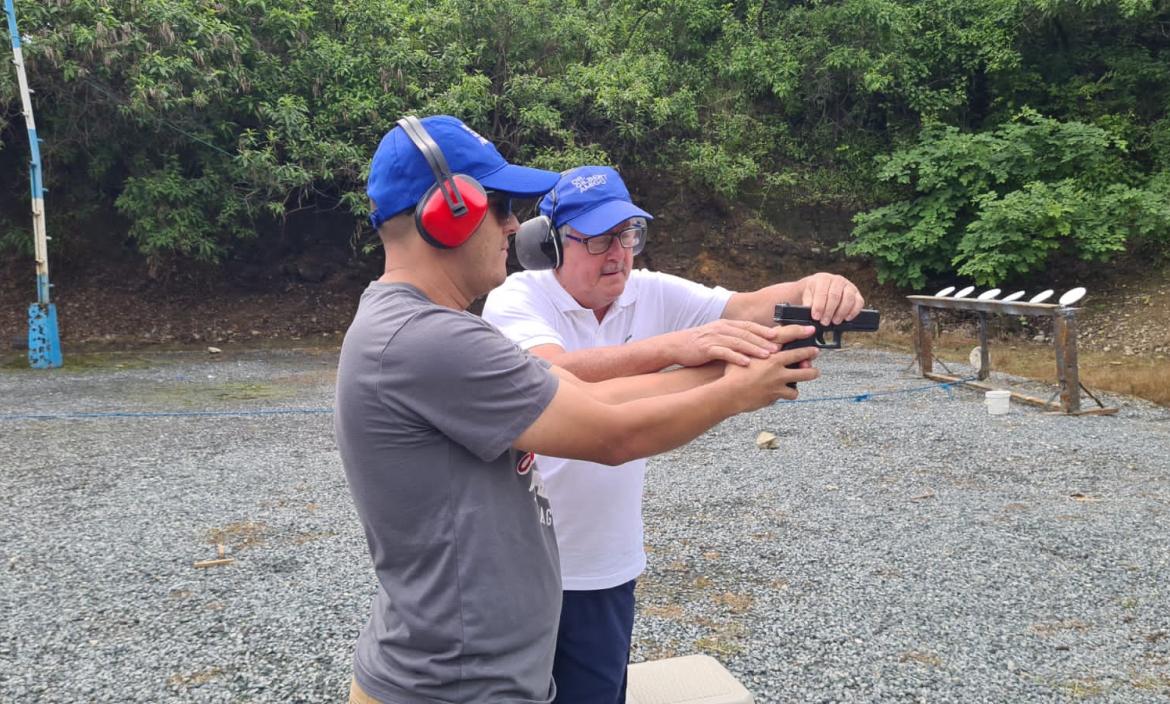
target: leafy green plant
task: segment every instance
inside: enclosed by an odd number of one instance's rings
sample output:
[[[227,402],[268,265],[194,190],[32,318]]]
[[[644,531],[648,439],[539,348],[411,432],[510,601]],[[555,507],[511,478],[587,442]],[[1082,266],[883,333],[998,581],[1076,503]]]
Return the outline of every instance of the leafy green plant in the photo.
[[[751,205],[792,203],[867,213],[858,221],[856,253],[876,257],[885,276],[909,283],[957,267],[988,280],[1048,261],[1042,253],[1066,250],[1106,258],[1120,245],[1158,239],[1157,174],[1170,169],[1170,41],[1166,0],[1069,0],[851,0],[781,4],[762,0],[347,0],[240,0],[17,0],[50,194],[49,225],[57,246],[86,235],[96,219],[126,227],[127,240],[154,264],[229,258],[259,234],[280,232],[299,211],[341,210],[360,228],[368,160],[380,138],[402,114],[453,113],[499,145],[506,157],[552,169],[602,162],[686,188],[698,199]],[[28,170],[15,79],[0,71],[0,169],[14,175]],[[27,215],[27,183],[14,176],[0,185],[0,248],[26,247]],[[1029,105],[1051,122],[1014,118]]]
[[[984,285],[996,285],[1011,276],[1042,269],[1054,252],[1065,251],[1086,260],[1106,261],[1125,249],[1131,238],[1164,238],[1168,221],[1163,176],[1153,180],[1133,170],[1124,141],[1103,128],[1078,122],[1060,122],[1026,110],[1015,120],[991,131],[971,135],[949,126],[926,129],[916,145],[893,153],[881,166],[879,178],[906,188],[906,198],[856,216],[853,240],[844,247],[848,254],[873,257],[881,279],[920,288],[930,275],[955,272]]]

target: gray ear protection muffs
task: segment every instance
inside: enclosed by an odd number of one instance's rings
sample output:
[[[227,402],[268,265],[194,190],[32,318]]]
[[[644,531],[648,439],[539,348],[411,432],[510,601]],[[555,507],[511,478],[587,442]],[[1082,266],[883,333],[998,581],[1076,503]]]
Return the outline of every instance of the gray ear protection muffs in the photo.
[[[559,268],[563,262],[563,244],[561,236],[553,225],[557,202],[557,194],[555,187],[551,192],[551,216],[540,215],[525,221],[519,227],[514,239],[517,260],[525,270],[543,270]]]
[[[563,262],[563,246],[561,236],[552,225],[551,217],[540,215],[521,224],[515,236],[515,247],[517,259],[525,270],[542,270],[559,268]]]

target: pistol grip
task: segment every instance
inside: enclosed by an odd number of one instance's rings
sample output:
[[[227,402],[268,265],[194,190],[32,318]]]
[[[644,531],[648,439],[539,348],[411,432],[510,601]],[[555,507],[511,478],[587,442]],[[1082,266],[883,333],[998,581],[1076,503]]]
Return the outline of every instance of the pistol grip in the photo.
[[[816,334],[808,337],[795,340],[786,343],[781,346],[781,351],[806,347],[817,346]],[[785,368],[795,369],[799,369],[799,364],[789,364]],[[793,389],[797,388],[796,382],[790,382],[786,385]]]

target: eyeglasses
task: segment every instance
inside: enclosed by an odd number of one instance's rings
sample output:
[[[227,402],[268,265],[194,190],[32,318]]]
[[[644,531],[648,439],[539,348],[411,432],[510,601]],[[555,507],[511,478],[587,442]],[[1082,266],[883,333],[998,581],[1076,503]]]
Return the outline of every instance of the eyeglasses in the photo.
[[[621,247],[625,249],[635,249],[635,254],[640,253],[641,246],[645,239],[646,227],[642,225],[634,225],[623,229],[619,232],[611,232],[600,235],[582,238],[567,234],[563,235],[567,238],[584,244],[587,252],[592,255],[599,255],[607,253],[616,237]]]
[[[511,194],[499,191],[486,191],[489,206],[493,212],[500,221],[506,220],[513,214]]]

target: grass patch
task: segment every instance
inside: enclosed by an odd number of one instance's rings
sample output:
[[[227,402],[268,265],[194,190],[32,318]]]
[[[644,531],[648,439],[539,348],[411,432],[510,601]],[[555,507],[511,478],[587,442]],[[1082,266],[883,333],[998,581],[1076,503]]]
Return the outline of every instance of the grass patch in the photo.
[[[1170,675],[1164,674],[1151,674],[1153,675],[1136,676],[1131,679],[1131,685],[1136,689],[1142,691],[1160,693],[1160,694],[1170,696]]]
[[[315,531],[298,533],[293,539],[293,543],[297,545],[303,545],[309,542],[335,537],[338,534],[334,531],[327,530],[325,531]]]
[[[118,353],[104,352],[106,353],[79,353],[63,354],[63,360],[62,369],[68,371],[114,370],[123,369],[146,369],[152,366],[150,361],[141,356]],[[30,367],[27,353],[19,353],[4,356],[0,362],[0,369],[18,371],[25,370],[39,372],[49,371]]]
[[[232,547],[236,551],[262,545],[268,527],[263,522],[245,521],[233,523],[221,528],[210,529],[207,534],[207,542],[212,545],[221,544]]]
[[[231,382],[210,387],[204,392],[214,398],[222,400],[249,400],[268,399],[280,395],[280,387],[270,384],[251,382]]]
[[[176,405],[184,407],[203,406],[210,403],[228,401],[270,401],[291,397],[297,393],[297,389],[291,386],[279,383],[238,382],[204,383],[197,382],[169,384],[157,387],[139,397],[142,401],[165,406],[172,406]]]
[[[697,650],[703,653],[718,657],[734,657],[742,652],[742,648],[739,644],[722,640],[716,637],[703,637],[695,640],[694,645]]]
[[[684,647],[677,641],[673,639],[665,642],[641,642],[635,641],[632,645],[631,660],[635,662],[650,661],[676,657],[684,653]]]
[[[1093,679],[1073,679],[1058,684],[1057,688],[1064,692],[1069,697],[1081,699],[1102,696],[1105,692],[1105,686]]]
[[[913,663],[931,667],[940,667],[944,664],[940,657],[933,653],[922,651],[913,650],[904,652],[899,657],[899,661],[905,663]]]
[[[1067,632],[1071,631],[1081,633],[1087,632],[1090,628],[1088,624],[1076,618],[1052,622],[1036,623],[1031,626],[1031,631],[1037,635],[1047,637],[1063,632]]]
[[[728,592],[712,597],[717,604],[726,608],[733,614],[741,614],[746,612],[751,608],[753,601],[750,596]]]
[[[676,621],[683,621],[685,616],[685,612],[682,606],[677,604],[665,604],[663,605],[648,605],[640,608],[641,612],[645,615]]]
[[[1080,382],[1092,391],[1107,391],[1139,397],[1164,406],[1170,406],[1170,359],[1131,356],[1127,357],[1115,353],[1089,352],[1082,349],[1077,351]],[[1019,340],[993,340],[989,343],[991,370],[1049,383],[1057,385],[1055,354],[1050,344]],[[967,363],[971,349],[979,344],[976,337],[944,333],[934,340],[933,349],[935,356],[947,363]],[[852,342],[913,353],[912,335],[891,331],[880,331],[863,341],[860,335],[852,337]]]
[[[0,359],[0,369],[14,371],[30,369],[27,355],[11,354],[5,354]]]
[[[312,371],[298,372],[273,378],[273,382],[289,386],[310,387],[326,385],[330,386],[336,384],[336,368],[331,367]]]
[[[225,670],[219,667],[212,667],[206,669],[189,673],[176,673],[171,675],[167,680],[167,684],[174,688],[182,688],[203,685],[220,678],[226,674]]]

